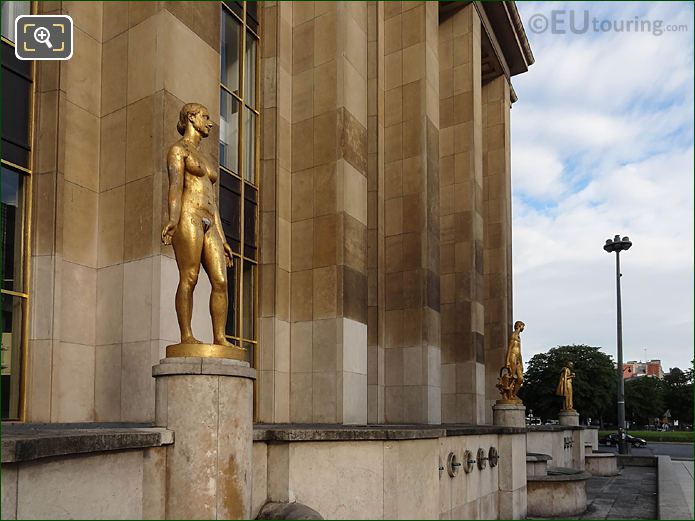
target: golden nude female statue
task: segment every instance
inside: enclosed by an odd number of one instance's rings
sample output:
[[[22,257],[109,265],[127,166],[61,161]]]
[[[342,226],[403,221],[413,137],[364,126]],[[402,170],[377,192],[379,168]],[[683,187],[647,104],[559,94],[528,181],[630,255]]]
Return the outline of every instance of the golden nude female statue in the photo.
[[[226,268],[233,263],[232,250],[225,240],[215,193],[214,184],[218,181],[219,170],[210,159],[198,148],[202,139],[208,137],[212,125],[207,108],[197,103],[187,103],[180,111],[177,130],[183,137],[170,147],[167,156],[167,165],[169,181],[168,202],[169,218],[162,231],[161,238],[164,244],[173,246],[179,273],[179,280],[175,298],[175,305],[182,343],[167,347],[167,357],[196,356],[244,359],[245,350],[226,341],[225,334],[228,304]],[[201,263],[209,278],[212,287],[209,307],[212,320],[213,344],[205,344],[194,337],[191,326],[193,306],[193,292],[197,283]]]
[[[562,411],[574,411],[573,404],[573,380],[576,374],[571,371],[573,367],[573,363],[569,360],[562,369],[560,379],[556,391],[556,395],[564,397],[564,406]]]
[[[522,402],[518,397],[518,392],[523,382],[523,365],[521,353],[521,344],[520,333],[524,330],[525,324],[518,320],[514,325],[514,330],[510,336],[505,359],[505,364],[501,369],[497,387],[500,391],[502,395],[502,400],[498,400],[498,403],[517,404],[522,404]]]

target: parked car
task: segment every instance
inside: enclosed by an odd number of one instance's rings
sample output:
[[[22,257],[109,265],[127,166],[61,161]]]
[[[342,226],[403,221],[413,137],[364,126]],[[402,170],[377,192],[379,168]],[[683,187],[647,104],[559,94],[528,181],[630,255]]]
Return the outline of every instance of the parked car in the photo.
[[[604,444],[608,446],[618,445],[619,439],[618,433],[612,433],[607,436],[599,439],[599,443]],[[646,446],[647,443],[645,439],[636,437],[626,434],[626,438],[628,442],[634,447],[639,447]]]

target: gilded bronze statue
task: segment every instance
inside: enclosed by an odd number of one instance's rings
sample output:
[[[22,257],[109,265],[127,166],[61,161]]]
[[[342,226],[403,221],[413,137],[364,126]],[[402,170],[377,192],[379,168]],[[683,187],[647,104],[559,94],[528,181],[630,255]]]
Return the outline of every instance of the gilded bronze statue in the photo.
[[[573,367],[573,363],[569,360],[562,369],[559,382],[556,391],[556,395],[564,397],[564,406],[562,411],[574,411],[573,404],[573,380],[576,375],[571,371]]]
[[[218,181],[219,171],[212,160],[198,148],[202,139],[207,137],[213,125],[206,107],[197,103],[186,103],[180,111],[177,130],[183,137],[170,147],[167,156],[167,167],[169,180],[168,201],[169,218],[161,233],[162,243],[173,246],[179,273],[179,280],[175,298],[175,305],[182,343],[167,347],[167,356],[209,356],[244,359],[244,350],[228,342],[225,337],[228,303],[226,267],[232,267],[233,259],[231,247],[226,243],[219,212],[214,185]],[[193,306],[193,293],[198,279],[201,263],[211,283],[211,291],[209,308],[212,320],[213,344],[206,344],[195,338],[191,326]]]
[[[505,365],[501,368],[497,388],[501,391],[502,399],[497,403],[518,404],[522,404],[522,402],[518,397],[518,392],[523,382],[523,365],[521,353],[521,344],[520,333],[524,330],[525,324],[518,320],[514,325],[514,330],[509,339],[507,351],[505,359]]]

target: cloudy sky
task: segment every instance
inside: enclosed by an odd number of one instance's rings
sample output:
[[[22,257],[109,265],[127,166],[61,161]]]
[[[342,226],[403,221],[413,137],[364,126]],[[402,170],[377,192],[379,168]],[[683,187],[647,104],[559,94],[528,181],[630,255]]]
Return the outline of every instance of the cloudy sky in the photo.
[[[512,175],[513,193],[514,319],[527,322],[523,344],[526,359],[557,345],[580,343],[601,347],[616,358],[615,256],[601,249],[606,239],[616,234],[629,235],[634,247],[621,255],[624,350],[624,360],[659,357],[666,371],[673,366],[686,368],[693,357],[693,29],[693,4],[684,2],[610,2],[603,3],[517,2],[536,61],[528,72],[512,80],[519,99],[512,108]],[[611,30],[625,21],[633,21],[628,33]],[[665,31],[666,26],[686,26],[678,31]],[[589,19],[588,30],[582,32],[586,11]],[[574,31],[570,30],[570,11],[574,11]],[[640,30],[634,31],[634,21],[641,22]]]

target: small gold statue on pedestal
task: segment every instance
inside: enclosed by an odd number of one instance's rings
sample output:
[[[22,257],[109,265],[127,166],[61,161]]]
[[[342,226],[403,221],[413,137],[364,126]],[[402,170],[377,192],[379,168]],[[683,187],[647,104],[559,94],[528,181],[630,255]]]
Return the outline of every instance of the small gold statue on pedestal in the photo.
[[[497,401],[498,404],[522,404],[522,402],[518,397],[518,392],[523,382],[523,365],[521,353],[521,344],[520,333],[524,330],[525,324],[518,320],[514,325],[514,330],[509,339],[505,362],[505,365],[501,368],[497,386],[501,393],[502,399]]]
[[[161,238],[164,244],[173,246],[180,277],[175,298],[176,311],[181,337],[181,343],[166,347],[167,357],[213,357],[246,360],[245,350],[228,342],[225,337],[228,304],[226,268],[233,264],[232,250],[225,240],[213,185],[218,181],[219,170],[212,160],[199,149],[200,141],[208,136],[212,125],[207,108],[197,103],[188,103],[183,106],[180,112],[177,130],[183,137],[171,146],[167,155],[167,166],[169,178],[168,204],[169,218],[162,231]],[[206,344],[194,338],[191,326],[193,305],[193,292],[197,283],[201,263],[209,278],[212,287],[209,306],[212,320],[213,344]]]
[[[573,380],[576,375],[571,370],[573,367],[573,363],[569,360],[562,369],[560,379],[556,391],[556,395],[564,397],[564,406],[562,410],[564,412],[574,412],[573,403]]]

